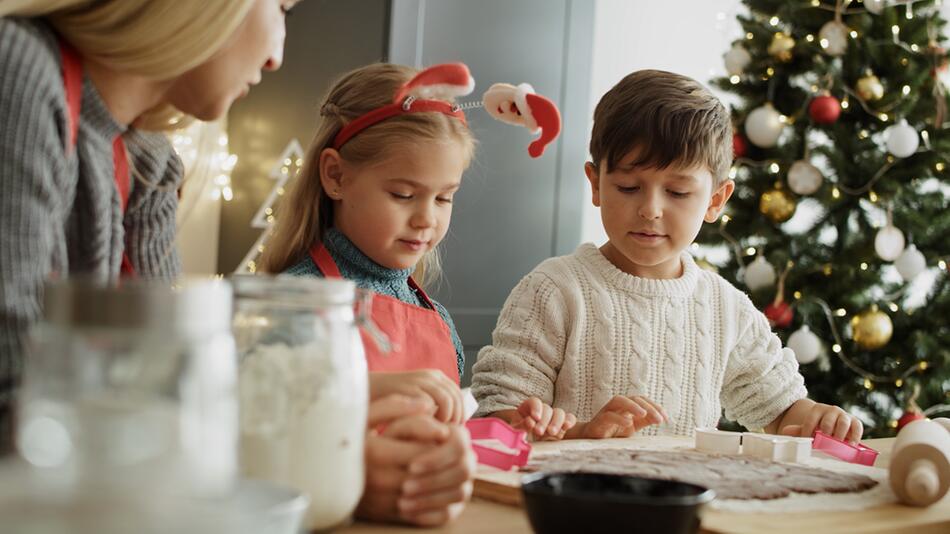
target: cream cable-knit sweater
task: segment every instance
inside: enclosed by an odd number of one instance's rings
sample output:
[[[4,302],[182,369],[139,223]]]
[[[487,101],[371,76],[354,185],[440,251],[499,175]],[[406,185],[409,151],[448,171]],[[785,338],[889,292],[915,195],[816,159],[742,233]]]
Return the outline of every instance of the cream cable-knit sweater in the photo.
[[[669,280],[637,278],[616,268],[592,243],[581,245],[573,254],[547,260],[521,280],[508,298],[493,334],[493,343],[481,350],[474,368],[473,387],[481,415],[518,406],[526,398],[537,397],[548,404],[575,414],[580,421],[588,421],[615,395],[642,395],[660,404],[672,419],[669,428],[651,426],[640,434],[672,433],[691,436],[696,428],[716,427],[724,406],[727,417],[751,429],[762,429],[807,392],[792,351],[784,349],[763,315],[746,296],[717,274],[699,268],[688,253],[682,253],[684,275]]]

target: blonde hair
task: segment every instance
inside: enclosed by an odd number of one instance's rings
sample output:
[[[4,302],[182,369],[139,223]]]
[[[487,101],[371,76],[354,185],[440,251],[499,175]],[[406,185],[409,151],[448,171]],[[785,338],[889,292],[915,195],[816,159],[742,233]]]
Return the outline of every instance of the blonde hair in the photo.
[[[0,6],[0,16],[25,16],[46,18],[59,34],[82,54],[118,71],[136,74],[159,80],[172,79],[207,61],[223,46],[243,21],[255,0],[205,0],[200,2],[173,0],[5,0]],[[143,114],[135,123],[136,127],[146,130],[171,130],[179,128],[188,120],[183,113],[169,105],[162,105]]]
[[[640,150],[632,165],[663,168],[673,165],[685,167],[704,164],[712,174],[715,186],[726,180],[733,158],[731,117],[718,98],[699,82],[685,76],[660,70],[640,70],[626,76],[603,96],[595,108],[594,121],[589,149],[595,166],[606,165],[605,172],[611,172],[634,147]]]
[[[278,206],[277,221],[262,255],[259,270],[272,273],[283,272],[305,256],[313,243],[322,240],[326,232],[333,224],[333,203],[322,188],[319,164],[321,153],[332,144],[334,138],[345,124],[374,109],[390,104],[398,89],[418,72],[407,66],[379,63],[356,69],[344,75],[331,87],[320,108],[323,118],[308,151],[303,167]],[[473,154],[475,141],[468,127],[458,119],[441,113],[413,112],[392,117],[361,131],[340,148],[340,155],[346,161],[355,165],[386,160],[393,151],[421,141],[438,141],[455,140],[463,146],[467,166]],[[441,269],[437,250],[433,250],[423,257],[416,269],[415,276],[424,287],[441,277]]]

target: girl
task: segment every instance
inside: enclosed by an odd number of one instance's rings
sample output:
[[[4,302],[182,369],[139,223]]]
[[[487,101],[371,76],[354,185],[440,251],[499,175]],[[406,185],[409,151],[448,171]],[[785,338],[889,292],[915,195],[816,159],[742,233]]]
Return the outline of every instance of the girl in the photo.
[[[446,100],[394,98],[410,86],[416,71],[408,67],[377,63],[349,72],[332,87],[321,108],[322,121],[301,171],[279,209],[278,223],[260,261],[263,272],[346,278],[373,292],[372,319],[391,342],[389,354],[381,354],[373,340],[364,339],[371,376],[371,399],[397,394],[434,400],[437,421],[459,424],[463,417],[458,386],[464,352],[446,309],[430,299],[411,275],[418,271],[426,281],[439,275],[436,248],[448,229],[454,196],[473,153],[474,141],[462,113]],[[431,447],[444,452],[428,469],[414,466],[410,453],[389,477],[377,476],[380,470],[369,469],[367,486],[391,491],[391,498],[400,500],[397,509],[365,498],[359,510],[373,516],[419,523],[421,513],[443,510],[443,520],[457,514],[470,491],[473,462],[465,431],[451,423],[440,440],[419,449],[418,456]],[[415,428],[404,427],[402,437],[418,445],[431,441],[432,423],[420,420]],[[375,450],[383,450],[382,436],[370,436],[366,458],[374,468]]]
[[[211,0],[204,2],[178,2],[171,0],[11,0],[0,3],[0,166],[0,386],[0,454],[9,449],[12,424],[12,392],[18,382],[24,335],[40,314],[40,288],[48,277],[84,273],[103,280],[115,279],[121,272],[170,279],[177,275],[180,267],[174,249],[177,190],[182,174],[182,165],[163,135],[150,132],[178,127],[186,115],[209,121],[220,116],[261,77],[262,70],[276,70],[281,64],[285,29],[284,16],[295,0]]]

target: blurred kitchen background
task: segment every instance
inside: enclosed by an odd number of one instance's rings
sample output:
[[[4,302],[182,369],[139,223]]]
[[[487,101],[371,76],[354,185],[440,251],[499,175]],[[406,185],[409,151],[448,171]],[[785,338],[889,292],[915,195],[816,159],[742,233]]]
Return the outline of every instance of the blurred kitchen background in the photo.
[[[275,200],[295,171],[300,147],[305,151],[319,122],[318,104],[335,77],[369,62],[388,61],[420,66],[460,60],[469,66],[477,83],[472,101],[494,82],[529,83],[560,106],[564,132],[539,160],[529,158],[526,149],[532,137],[525,131],[498,123],[477,109],[467,114],[479,140],[479,150],[456,201],[450,230],[442,245],[444,280],[432,294],[450,310],[466,348],[469,369],[480,347],[488,343],[499,311],[513,285],[543,259],[571,252],[580,242],[605,240],[583,171],[593,108],[600,96],[628,72],[646,67],[673,70],[705,82],[724,73],[722,55],[740,32],[736,18],[742,7],[738,0],[686,1],[608,0],[308,0],[297,5],[289,18],[283,68],[266,74],[260,86],[233,107],[225,122],[197,126],[175,137],[176,145],[191,169],[180,211],[180,245],[186,272],[200,274],[251,271]]]

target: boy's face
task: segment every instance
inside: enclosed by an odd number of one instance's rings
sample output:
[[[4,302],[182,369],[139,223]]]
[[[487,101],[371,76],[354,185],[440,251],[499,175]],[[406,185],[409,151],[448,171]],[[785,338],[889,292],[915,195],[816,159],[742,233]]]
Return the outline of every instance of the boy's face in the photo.
[[[592,188],[594,205],[601,208],[601,216],[609,241],[601,249],[605,256],[618,268],[635,276],[658,279],[679,277],[682,272],[680,253],[693,242],[704,222],[715,222],[734,189],[734,183],[729,179],[714,189],[712,173],[704,166],[686,168],[671,166],[665,169],[632,167],[637,155],[636,149],[626,155],[612,172],[606,172],[606,160],[596,167],[589,161],[584,168]]]

